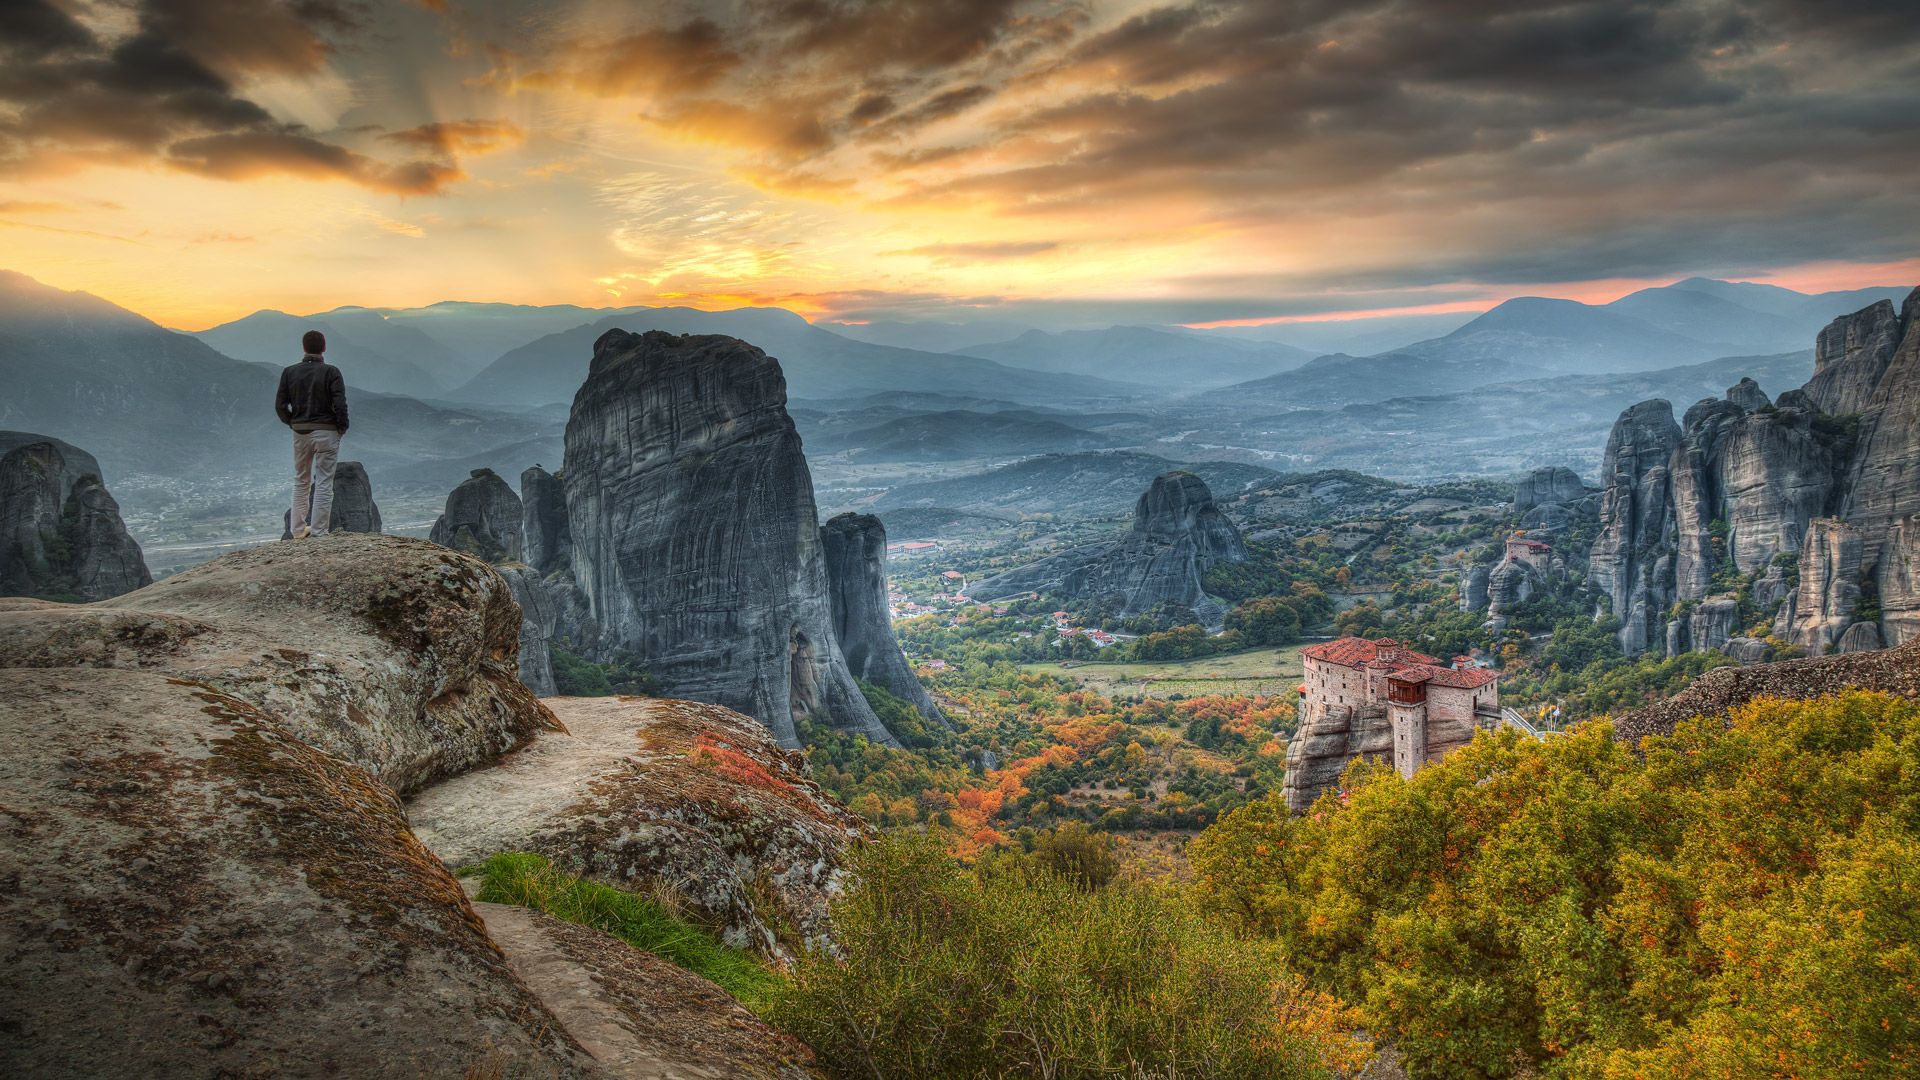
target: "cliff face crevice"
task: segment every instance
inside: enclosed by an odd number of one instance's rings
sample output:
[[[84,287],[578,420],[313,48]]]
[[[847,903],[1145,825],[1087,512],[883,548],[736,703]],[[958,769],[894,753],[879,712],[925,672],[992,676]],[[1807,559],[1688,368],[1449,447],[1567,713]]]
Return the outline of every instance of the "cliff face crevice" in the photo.
[[[977,599],[988,600],[1032,592],[1106,603],[1122,616],[1142,614],[1166,605],[1191,610],[1203,625],[1218,630],[1224,621],[1227,606],[1205,592],[1204,574],[1216,564],[1245,562],[1248,553],[1237,528],[1217,506],[1205,481],[1190,473],[1175,470],[1157,477],[1137,501],[1130,531],[1118,541],[1074,549],[975,584],[970,591]]]
[[[1773,620],[1775,635],[1816,652],[1906,641],[1920,631],[1920,594],[1915,594],[1913,517],[1920,509],[1920,296],[1917,288],[1898,313],[1888,301],[1836,320],[1819,335],[1813,379],[1771,403],[1750,379],[1729,390],[1726,399],[1701,401],[1675,426],[1667,402],[1645,401],[1622,413],[1607,447],[1601,533],[1592,550],[1591,581],[1621,619],[1620,643],[1632,655],[1665,640],[1669,649],[1717,647],[1727,612],[1700,616],[1692,606],[1717,594],[1746,591],[1750,618]],[[1800,586],[1791,589],[1782,566],[1800,565]]]

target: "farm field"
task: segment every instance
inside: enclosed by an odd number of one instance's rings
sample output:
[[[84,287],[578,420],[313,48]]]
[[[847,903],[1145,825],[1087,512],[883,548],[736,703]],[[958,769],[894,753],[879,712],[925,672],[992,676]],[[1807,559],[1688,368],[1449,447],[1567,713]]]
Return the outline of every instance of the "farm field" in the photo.
[[[1158,697],[1228,694],[1273,696],[1294,691],[1303,674],[1299,645],[1280,649],[1262,648],[1193,660],[1153,662],[1046,662],[1023,665],[1023,670],[1068,678],[1109,697],[1153,696]]]

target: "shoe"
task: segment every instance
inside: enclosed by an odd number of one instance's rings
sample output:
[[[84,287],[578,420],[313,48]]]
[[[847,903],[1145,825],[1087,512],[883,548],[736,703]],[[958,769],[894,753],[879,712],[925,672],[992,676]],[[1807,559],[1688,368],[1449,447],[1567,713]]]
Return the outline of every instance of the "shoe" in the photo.
[[[308,526],[303,526],[292,534],[292,538],[297,540],[309,538],[312,534],[311,530]]]

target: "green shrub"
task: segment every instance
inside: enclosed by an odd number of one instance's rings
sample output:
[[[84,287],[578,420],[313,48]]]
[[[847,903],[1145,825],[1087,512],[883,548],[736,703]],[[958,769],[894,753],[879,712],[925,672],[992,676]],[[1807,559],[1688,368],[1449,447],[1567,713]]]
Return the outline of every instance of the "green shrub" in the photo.
[[[478,867],[482,880],[477,900],[526,907],[563,920],[598,929],[704,977],[751,1006],[763,998],[778,978],[749,952],[720,944],[710,933],[683,920],[657,902],[619,889],[576,877],[555,868],[545,857],[526,853],[502,853],[487,860]]]
[[[1016,866],[969,868],[955,862],[926,834],[895,834],[866,847],[857,857],[856,885],[833,909],[839,956],[816,952],[803,957],[770,1002],[765,1015],[812,1047],[835,1074],[868,1077],[1284,1077],[1332,1075],[1329,1059],[1348,1066],[1366,1054],[1341,1010],[1298,988],[1269,944],[1239,940],[1208,924],[1174,896],[1129,882],[1089,891],[1058,875]]]
[[[557,693],[562,696],[596,697],[621,695],[652,696],[657,688],[656,679],[623,663],[599,663],[588,660],[557,646],[552,646],[550,652]]]

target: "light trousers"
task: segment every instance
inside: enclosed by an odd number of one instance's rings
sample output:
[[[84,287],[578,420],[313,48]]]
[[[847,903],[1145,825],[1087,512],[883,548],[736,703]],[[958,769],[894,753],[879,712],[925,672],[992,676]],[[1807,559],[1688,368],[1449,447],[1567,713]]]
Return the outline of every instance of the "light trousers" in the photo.
[[[293,432],[295,474],[290,529],[296,536],[302,527],[310,526],[313,535],[324,535],[330,527],[334,490],[333,485],[341,438],[340,432],[322,429],[310,432]]]

